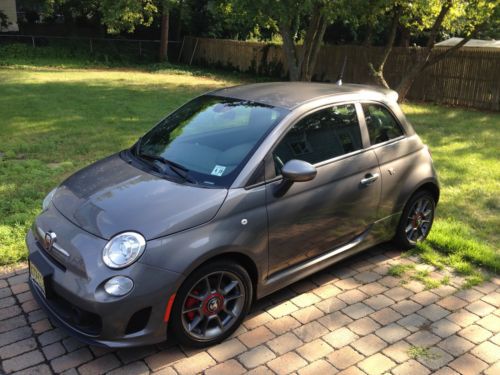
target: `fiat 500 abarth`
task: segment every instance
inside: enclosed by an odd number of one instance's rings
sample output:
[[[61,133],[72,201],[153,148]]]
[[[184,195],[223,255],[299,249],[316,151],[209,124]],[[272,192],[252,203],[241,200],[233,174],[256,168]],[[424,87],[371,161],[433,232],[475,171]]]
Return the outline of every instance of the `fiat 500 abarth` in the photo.
[[[197,97],[163,119],[131,147],[80,170],[47,195],[43,203],[43,210],[27,235],[31,289],[36,299],[55,323],[82,340],[111,347],[137,346],[163,341],[172,335],[181,343],[194,346],[207,346],[221,341],[235,331],[254,301],[353,254],[392,239],[404,247],[411,247],[425,238],[430,231],[439,194],[439,185],[430,154],[397,105],[395,92],[368,86],[309,83],[261,83],[222,89]]]

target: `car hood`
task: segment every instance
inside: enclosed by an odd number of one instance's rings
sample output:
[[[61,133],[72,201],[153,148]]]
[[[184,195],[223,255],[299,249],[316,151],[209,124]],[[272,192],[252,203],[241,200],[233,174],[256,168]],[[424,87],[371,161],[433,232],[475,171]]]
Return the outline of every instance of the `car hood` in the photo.
[[[212,219],[224,201],[228,190],[204,188],[181,184],[157,177],[130,165],[116,154],[95,163],[79,171],[63,182],[57,190],[52,201],[56,208],[68,219],[86,231],[105,239],[109,239],[118,233],[125,231],[138,231],[148,240],[164,236],[200,225]]]

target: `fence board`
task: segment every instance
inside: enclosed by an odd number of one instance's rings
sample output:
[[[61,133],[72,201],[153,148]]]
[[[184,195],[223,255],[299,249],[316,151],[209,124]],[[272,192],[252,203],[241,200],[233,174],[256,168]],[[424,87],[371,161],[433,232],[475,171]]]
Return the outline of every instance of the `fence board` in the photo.
[[[500,51],[481,48],[467,48],[458,51],[422,72],[415,82],[408,95],[409,99],[419,100],[500,111]],[[188,63],[197,39],[199,43],[193,61],[193,65],[212,66],[283,78],[288,70],[281,46],[252,42],[186,37],[185,44],[180,60]],[[345,46],[326,45],[320,50],[314,78],[318,81],[335,82],[346,55],[348,62],[344,76],[344,82],[361,83],[370,83],[371,79],[368,68],[368,61],[378,61],[384,50],[380,47]],[[396,84],[410,68],[413,60],[424,51],[418,48],[394,48],[385,65],[385,76],[390,85]],[[439,47],[432,53],[441,53],[443,48]]]

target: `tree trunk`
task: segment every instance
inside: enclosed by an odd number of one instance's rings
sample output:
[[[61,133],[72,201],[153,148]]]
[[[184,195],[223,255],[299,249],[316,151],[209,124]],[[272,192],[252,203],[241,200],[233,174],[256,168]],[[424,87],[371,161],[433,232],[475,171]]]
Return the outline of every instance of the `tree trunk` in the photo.
[[[399,21],[402,13],[402,8],[397,6],[394,10],[394,15],[392,20],[391,29],[384,50],[383,55],[379,63],[376,67],[370,61],[368,65],[372,76],[375,81],[375,83],[386,88],[389,88],[389,86],[385,79],[384,74],[384,67],[387,60],[392,50],[396,36],[397,29],[399,25]]]
[[[168,44],[169,14],[169,10],[166,6],[165,8],[164,6],[161,21],[161,31],[160,46],[160,50],[159,55],[160,61],[168,61],[168,54],[167,56],[168,48]]]
[[[434,59],[430,60],[430,57],[435,44],[436,38],[439,31],[444,20],[452,5],[451,0],[444,3],[432,27],[423,56],[417,57],[416,61],[410,70],[401,80],[395,89],[398,94],[398,102],[404,102],[408,93],[417,77],[424,69],[438,61]],[[458,43],[462,45],[466,43]]]
[[[297,57],[297,53],[295,45],[290,30],[290,25],[286,21],[282,20],[279,24],[279,28],[283,41],[283,48],[289,71],[289,79],[292,81],[299,81],[300,66],[299,60]]]

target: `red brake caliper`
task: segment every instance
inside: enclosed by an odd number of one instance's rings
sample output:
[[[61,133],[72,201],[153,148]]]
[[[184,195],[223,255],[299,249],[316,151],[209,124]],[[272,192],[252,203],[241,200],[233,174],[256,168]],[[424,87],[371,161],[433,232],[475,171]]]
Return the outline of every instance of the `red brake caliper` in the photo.
[[[185,308],[188,309],[196,306],[200,301],[192,297],[188,297],[185,304]],[[187,317],[191,322],[194,318],[196,314],[195,311],[191,311],[191,312],[186,313]],[[193,291],[193,294],[195,295],[199,294],[195,291]]]

